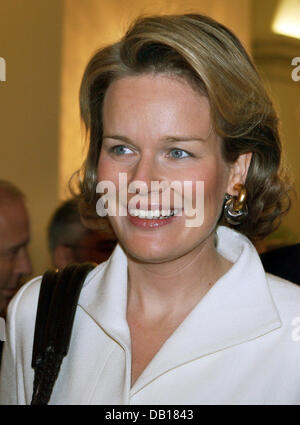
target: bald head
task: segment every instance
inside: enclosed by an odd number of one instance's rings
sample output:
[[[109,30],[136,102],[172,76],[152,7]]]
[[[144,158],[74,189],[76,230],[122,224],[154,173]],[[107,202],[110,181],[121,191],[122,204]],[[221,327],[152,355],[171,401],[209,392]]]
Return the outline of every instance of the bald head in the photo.
[[[0,179],[0,316],[5,317],[8,303],[12,297],[20,287],[23,278],[31,273],[31,263],[27,251],[27,247],[30,237],[30,232],[29,219],[22,192],[15,186],[11,183]]]
[[[22,191],[16,186],[12,183],[8,181],[0,179],[0,205],[8,201],[15,199],[19,199],[24,200],[24,195]]]

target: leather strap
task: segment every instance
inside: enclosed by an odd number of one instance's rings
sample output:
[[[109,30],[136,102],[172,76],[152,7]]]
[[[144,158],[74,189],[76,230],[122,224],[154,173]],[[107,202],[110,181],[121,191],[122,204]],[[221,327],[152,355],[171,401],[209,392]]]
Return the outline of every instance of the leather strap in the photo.
[[[32,360],[32,366],[35,372],[31,405],[47,405],[50,399],[54,384],[57,378],[63,358],[66,356],[69,348],[73,323],[77,306],[78,300],[82,286],[88,273],[95,267],[95,263],[85,263],[81,264],[73,264],[69,265],[60,271],[47,271],[44,275],[41,284],[35,326]]]

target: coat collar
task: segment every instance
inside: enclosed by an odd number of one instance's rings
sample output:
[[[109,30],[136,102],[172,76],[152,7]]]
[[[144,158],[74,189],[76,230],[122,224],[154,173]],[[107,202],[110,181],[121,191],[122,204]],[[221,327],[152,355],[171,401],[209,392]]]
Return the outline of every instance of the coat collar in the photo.
[[[131,390],[132,396],[156,377],[182,364],[258,337],[274,330],[281,326],[280,318],[273,301],[262,264],[256,250],[249,240],[239,233],[225,227],[218,227],[218,250],[225,258],[234,263],[230,270],[218,280],[166,342],[135,383]],[[121,247],[117,246],[109,261],[99,266],[89,275],[82,291],[79,304],[101,328],[120,344],[130,357],[130,333],[126,319],[127,289],[127,261],[126,256]]]
[[[127,258],[120,245],[117,245],[109,260],[95,268],[88,276],[82,290],[78,304],[80,305],[100,327],[127,350],[130,350],[130,333],[126,318],[127,312]]]
[[[0,317],[0,341],[4,341],[6,340],[5,323],[5,322],[4,318]]]

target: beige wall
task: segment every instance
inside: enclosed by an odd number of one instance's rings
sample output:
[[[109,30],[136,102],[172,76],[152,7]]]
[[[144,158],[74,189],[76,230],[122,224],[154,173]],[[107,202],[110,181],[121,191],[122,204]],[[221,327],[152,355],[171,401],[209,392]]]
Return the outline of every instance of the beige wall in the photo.
[[[300,241],[300,222],[299,218],[300,212],[300,169],[299,165],[300,155],[300,82],[294,82],[291,75],[293,68],[291,65],[292,57],[300,57],[300,40],[295,39],[274,34],[271,31],[271,23],[279,0],[269,0],[263,2],[259,0],[253,0],[253,23],[252,27],[253,41],[252,50],[254,59],[268,87],[279,113],[281,124],[281,131],[285,161],[291,176],[293,179],[298,198],[294,198],[293,206],[291,210],[284,220],[282,226],[273,234],[268,238],[267,242],[270,246],[273,245],[293,243]]]
[[[0,178],[11,180],[21,188],[27,196],[32,225],[32,241],[30,245],[30,250],[33,259],[34,275],[41,272],[48,266],[49,261],[45,239],[46,225],[50,214],[57,202],[58,196],[58,147],[60,79],[61,65],[60,60],[61,48],[61,29],[62,23],[61,0],[0,0],[0,56],[5,58],[7,66],[7,81],[0,84]]]

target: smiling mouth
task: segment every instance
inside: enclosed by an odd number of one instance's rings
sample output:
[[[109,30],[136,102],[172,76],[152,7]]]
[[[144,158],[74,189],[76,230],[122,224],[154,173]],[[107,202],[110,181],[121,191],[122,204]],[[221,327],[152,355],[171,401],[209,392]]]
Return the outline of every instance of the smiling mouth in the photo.
[[[140,219],[157,220],[162,220],[167,219],[174,216],[179,213],[179,209],[159,210],[154,210],[134,209],[129,209],[128,211],[130,216],[135,217]]]

